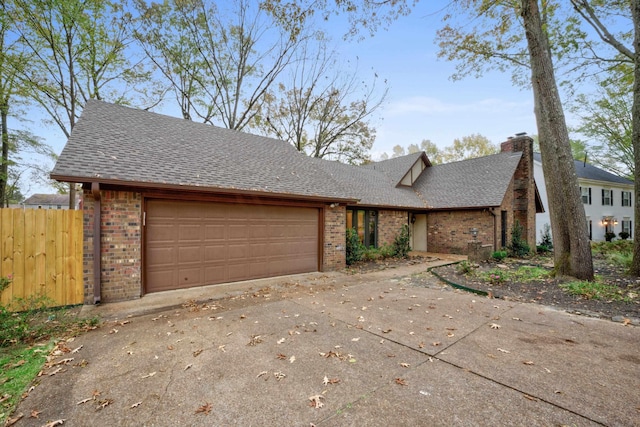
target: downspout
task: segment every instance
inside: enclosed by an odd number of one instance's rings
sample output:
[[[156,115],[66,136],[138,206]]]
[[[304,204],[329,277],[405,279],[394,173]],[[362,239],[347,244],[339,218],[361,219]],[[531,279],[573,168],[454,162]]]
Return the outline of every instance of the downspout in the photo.
[[[93,261],[94,283],[94,304],[100,303],[101,299],[101,200],[99,184],[98,182],[92,182],[91,186],[91,190],[94,201],[94,212],[93,243]]]

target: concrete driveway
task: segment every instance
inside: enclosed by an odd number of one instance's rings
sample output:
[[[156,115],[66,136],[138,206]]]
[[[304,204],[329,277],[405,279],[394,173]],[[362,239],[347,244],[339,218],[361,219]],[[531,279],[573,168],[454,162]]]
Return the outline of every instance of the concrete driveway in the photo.
[[[494,300],[450,289],[425,272],[428,264],[417,265],[363,275],[313,274],[236,285],[221,292],[222,287],[202,288],[189,293],[166,293],[132,302],[100,306],[94,311],[111,319],[101,328],[66,343],[69,352],[58,355],[33,389],[17,410],[25,415],[16,426],[41,426],[51,421],[64,420],[64,426],[219,426],[228,425],[259,426],[388,426],[515,425],[532,426],[589,425],[640,426],[640,328],[628,325],[572,315],[537,305]],[[182,307],[160,311],[164,299],[164,307],[184,302]],[[42,411],[36,419],[28,416],[33,410]]]

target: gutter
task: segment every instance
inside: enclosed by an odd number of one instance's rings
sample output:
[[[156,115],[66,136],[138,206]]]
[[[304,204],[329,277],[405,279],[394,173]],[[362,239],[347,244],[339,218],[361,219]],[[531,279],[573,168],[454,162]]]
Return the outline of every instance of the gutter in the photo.
[[[93,279],[94,297],[94,304],[99,304],[101,301],[101,204],[100,187],[98,182],[92,182],[91,187],[91,192],[94,198],[93,217],[94,222],[93,227],[93,271],[94,275]]]

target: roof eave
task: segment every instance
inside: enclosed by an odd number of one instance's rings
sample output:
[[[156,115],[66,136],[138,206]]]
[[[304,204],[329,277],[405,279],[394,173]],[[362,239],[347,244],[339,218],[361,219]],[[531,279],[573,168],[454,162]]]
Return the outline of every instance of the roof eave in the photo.
[[[84,177],[70,176],[51,174],[50,178],[63,182],[86,183],[97,183],[107,185],[138,188],[145,188],[157,190],[177,190],[193,192],[200,192],[226,194],[234,194],[250,196],[268,197],[283,199],[302,200],[328,202],[333,202],[349,204],[357,203],[359,199],[329,196],[298,194],[231,188],[189,185],[172,184],[138,181],[131,181],[111,179],[88,178]]]

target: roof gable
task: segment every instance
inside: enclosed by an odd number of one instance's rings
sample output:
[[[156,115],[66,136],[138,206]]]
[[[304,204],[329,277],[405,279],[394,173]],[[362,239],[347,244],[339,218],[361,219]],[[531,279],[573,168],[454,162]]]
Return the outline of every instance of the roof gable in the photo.
[[[427,207],[437,209],[488,207],[499,206],[502,202],[512,178],[522,156],[522,152],[505,152],[483,157],[438,165],[426,169],[413,187],[422,195]]]

